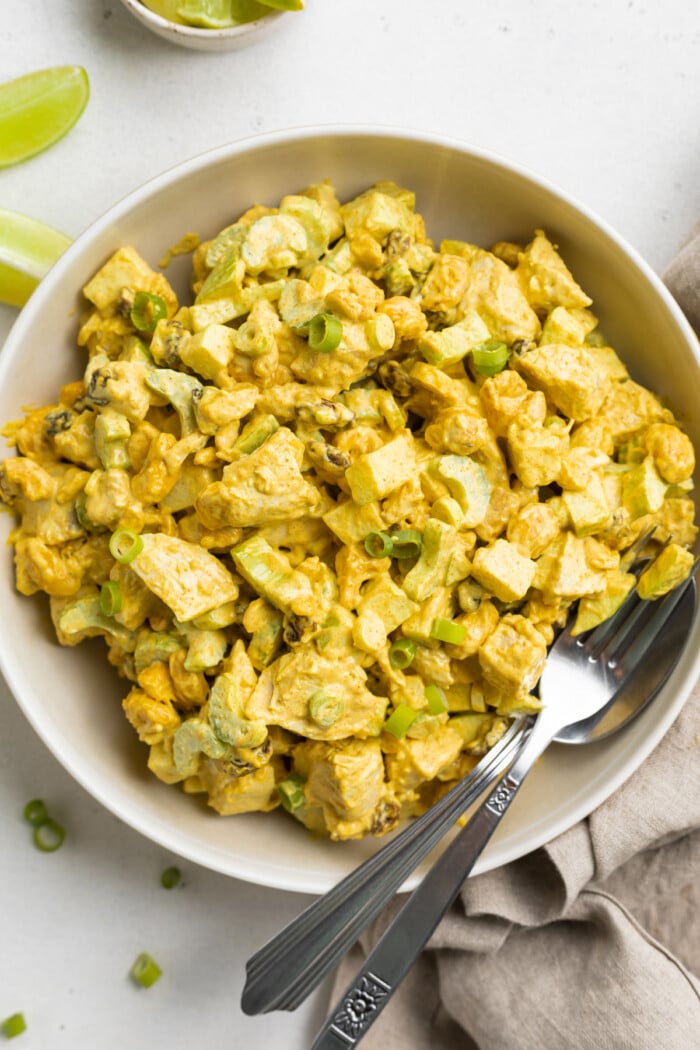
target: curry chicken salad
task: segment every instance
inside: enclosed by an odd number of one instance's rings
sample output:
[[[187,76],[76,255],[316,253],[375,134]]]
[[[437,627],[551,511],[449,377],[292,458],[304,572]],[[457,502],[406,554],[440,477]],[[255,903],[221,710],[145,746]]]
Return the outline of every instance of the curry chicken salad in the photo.
[[[191,304],[181,305],[165,277],[125,245],[85,285],[86,310],[77,337],[86,354],[84,377],[61,388],[55,404],[31,410],[3,431],[17,452],[0,465],[0,493],[18,519],[12,534],[18,590],[47,593],[58,641],[69,647],[97,634],[105,639],[109,661],[129,684],[123,712],[148,750],[148,768],[161,780],[204,795],[224,815],[284,808],[307,828],[338,840],[385,833],[424,808],[475,765],[516,715],[539,709],[535,688],[556,630],[577,603],[577,632],[607,619],[634,585],[646,598],[662,595],[687,576],[694,561],[693,447],[667,407],[635,381],[598,328],[592,304],[543,230],[524,244],[500,242],[488,250],[460,240],[429,241],[412,192],[386,181],[341,205],[328,181],[283,198],[278,207],[254,206],[205,244],[190,238],[193,271]],[[630,544],[653,525],[650,550],[665,544],[658,560],[638,578],[630,572]]]

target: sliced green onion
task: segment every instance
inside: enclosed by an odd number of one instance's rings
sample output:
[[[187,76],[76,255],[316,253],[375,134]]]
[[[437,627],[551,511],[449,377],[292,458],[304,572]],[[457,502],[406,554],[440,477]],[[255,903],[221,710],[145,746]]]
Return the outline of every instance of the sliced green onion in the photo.
[[[20,1012],[7,1017],[1,1024],[0,1029],[3,1035],[7,1039],[11,1039],[23,1033],[26,1029],[26,1022],[23,1014]]]
[[[23,812],[24,819],[33,827],[37,827],[46,822],[48,818],[48,812],[45,803],[40,799],[34,799],[27,803]]]
[[[159,321],[167,317],[167,310],[165,302],[160,296],[143,291],[136,292],[130,314],[131,320],[135,328],[142,332],[150,333],[154,331]]]
[[[506,344],[495,340],[488,340],[473,348],[472,357],[475,366],[480,375],[493,376],[503,370],[508,360],[508,350]]]
[[[390,535],[381,531],[373,531],[368,534],[364,541],[364,545],[366,552],[372,557],[377,558],[381,558],[392,555],[393,550],[393,541]]]
[[[341,342],[343,329],[342,322],[331,314],[321,313],[314,316],[309,323],[308,332],[308,342],[311,349],[318,352],[326,353],[331,352],[337,348]]]
[[[34,827],[33,840],[37,848],[43,852],[52,852],[58,850],[64,842],[66,833],[64,828],[51,818],[48,818],[40,824]]]
[[[389,650],[389,660],[391,665],[396,668],[402,670],[407,668],[412,662],[415,656],[417,649],[417,645],[413,640],[406,638],[400,638],[391,643]]]
[[[181,872],[177,867],[173,866],[165,869],[161,875],[161,883],[162,887],[169,890],[178,885],[181,879]]]
[[[114,559],[122,564],[129,564],[140,553],[143,548],[143,539],[131,529],[122,528],[115,531],[112,535],[109,542],[109,549]]]
[[[396,558],[405,559],[419,556],[423,545],[423,539],[422,535],[418,530],[412,529],[405,529],[391,534],[392,548],[392,556]]]
[[[148,953],[144,952],[138,955],[131,968],[130,975],[135,981],[145,988],[151,987],[162,975],[162,970],[151,956]]]
[[[291,774],[276,785],[278,794],[282,805],[288,812],[292,813],[304,804],[303,779],[297,774]]]
[[[79,524],[82,528],[88,530],[89,526],[86,510],[86,502],[87,498],[84,492],[81,492],[76,498],[74,502],[74,511]]]
[[[430,684],[425,689],[425,695],[429,711],[431,715],[437,715],[445,712],[449,710],[449,705],[445,694],[441,688],[434,684]]]
[[[433,639],[455,645],[460,645],[465,641],[468,632],[466,626],[451,620],[440,617],[436,617],[432,624],[429,636]]]
[[[249,455],[260,447],[274,433],[279,429],[279,423],[274,415],[264,415],[246,424],[233,445],[233,451],[238,455]]]
[[[116,581],[106,580],[101,586],[99,602],[101,612],[106,616],[113,616],[121,610],[122,606],[122,589],[120,583]]]
[[[388,732],[399,739],[405,736],[410,727],[417,718],[418,712],[403,704],[399,704],[384,724],[384,730]]]
[[[316,725],[322,728],[327,728],[333,725],[343,713],[344,705],[342,700],[320,689],[312,695],[308,702],[309,715]]]

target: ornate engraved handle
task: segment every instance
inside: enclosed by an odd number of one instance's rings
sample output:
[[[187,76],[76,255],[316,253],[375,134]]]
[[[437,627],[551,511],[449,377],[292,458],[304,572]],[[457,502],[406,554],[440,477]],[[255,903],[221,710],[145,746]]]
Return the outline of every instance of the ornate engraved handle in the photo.
[[[381,1012],[455,899],[461,887],[516,795],[521,784],[556,732],[557,724],[548,725],[546,719],[538,719],[512,768],[498,783],[446,850],[404,906],[372,951],[358,975],[342,996],[310,1050],[339,1050],[357,1045]]]
[[[354,1046],[369,1027],[392,990],[388,984],[369,970],[361,972],[352,988],[347,991],[339,1008],[333,1016],[329,1027],[331,1032],[342,1040],[348,1046]]]

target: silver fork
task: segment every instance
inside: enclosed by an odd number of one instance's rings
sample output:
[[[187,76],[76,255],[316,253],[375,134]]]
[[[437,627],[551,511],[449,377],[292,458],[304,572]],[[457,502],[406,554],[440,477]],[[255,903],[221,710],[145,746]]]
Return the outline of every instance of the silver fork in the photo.
[[[434,847],[454,823],[512,763],[531,719],[518,718],[468,775],[418,818],[310,906],[250,958],[247,964],[247,978],[241,1001],[243,1012],[252,1015],[279,1009],[294,1010],[334,967],[422,860]]]
[[[479,763],[473,771],[425,813],[303,912],[250,958],[241,1003],[243,1011],[252,1015],[279,1009],[294,1010],[333,968],[421,861],[434,847],[455,822],[512,763],[533,723],[532,717],[517,719],[502,738]],[[654,531],[650,529],[641,534],[626,554],[625,560],[638,575],[649,560],[635,561]]]
[[[517,719],[501,739],[478,764],[474,770],[419,818],[310,906],[251,957],[247,964],[247,976],[241,1003],[243,1011],[252,1015],[279,1009],[294,1010],[334,967],[422,860],[436,845],[455,822],[512,763],[533,723],[532,717]],[[625,559],[639,573],[647,562],[636,560],[654,531],[650,529],[641,534],[626,554]]]
[[[385,1006],[457,896],[461,886],[491,838],[526,777],[551,741],[565,728],[573,736],[577,725],[583,737],[588,732],[591,721],[604,713],[627,682],[692,583],[697,561],[688,580],[660,601],[639,600],[633,592],[611,618],[586,635],[573,637],[571,621],[551,647],[539,687],[544,706],[535,718],[513,765],[462,829],[394,919],[336,1005],[310,1050],[338,1050],[357,1045]]]

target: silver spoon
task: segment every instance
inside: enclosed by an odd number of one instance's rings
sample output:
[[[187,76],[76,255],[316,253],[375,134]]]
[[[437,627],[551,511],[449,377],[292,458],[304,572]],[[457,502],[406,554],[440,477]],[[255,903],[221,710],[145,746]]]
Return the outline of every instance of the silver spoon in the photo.
[[[532,721],[532,725],[513,765],[449,846],[385,932],[330,1015],[310,1050],[333,1050],[358,1044],[389,1000],[459,892],[461,886],[505,814],[528,773],[551,741],[582,744],[609,734],[614,728],[602,726],[603,717],[612,716],[618,729],[645,706],[670,674],[686,641],[695,613],[695,584],[692,578],[658,602],[642,601],[633,592],[614,616],[586,636],[571,637],[571,624],[560,634],[550,652],[540,683],[541,696],[552,699]],[[620,722],[612,713],[622,693],[638,705],[624,713]]]

